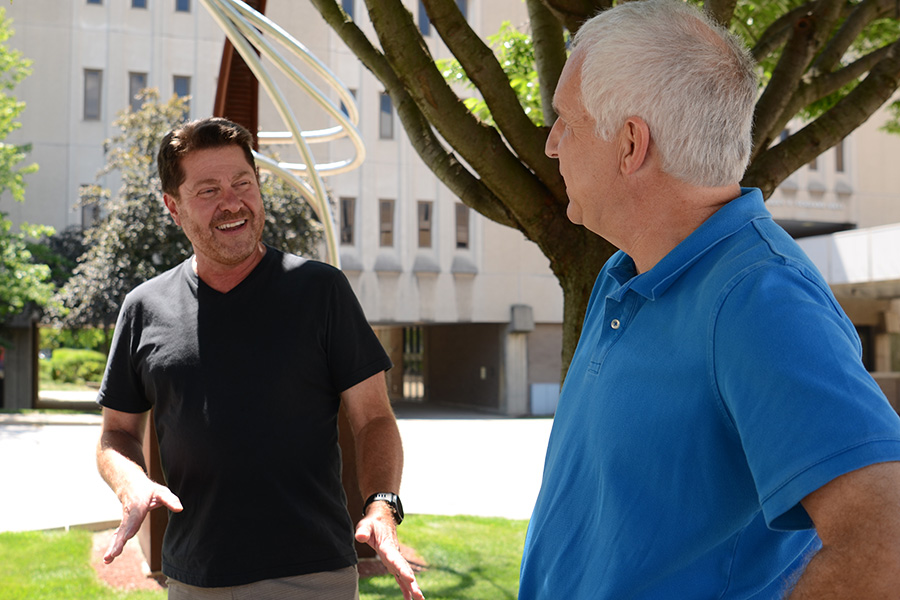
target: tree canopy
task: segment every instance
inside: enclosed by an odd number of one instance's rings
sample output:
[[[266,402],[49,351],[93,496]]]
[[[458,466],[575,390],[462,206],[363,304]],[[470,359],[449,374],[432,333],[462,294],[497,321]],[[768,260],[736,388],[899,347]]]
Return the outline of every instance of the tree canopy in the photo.
[[[173,221],[164,205],[156,163],[156,155],[163,135],[186,119],[188,98],[173,97],[166,102],[159,102],[158,92],[151,89],[142,92],[143,107],[139,110],[121,112],[114,124],[121,131],[105,143],[106,164],[98,175],[117,174],[121,179],[121,186],[115,194],[99,185],[84,186],[80,194],[80,204],[97,206],[98,221],[84,232],[85,251],[77,260],[77,265],[57,296],[49,317],[58,325],[75,328],[90,326],[108,327],[114,324],[124,296],[139,284],[182,262],[192,254],[192,247],[180,229]],[[264,174],[261,179],[261,189],[267,213],[263,240],[276,248],[299,254],[316,254],[322,228],[307,203],[289,186],[276,178]]]
[[[46,265],[35,262],[32,252],[33,245],[39,238],[52,234],[52,229],[43,226],[23,224],[16,233],[6,212],[0,211],[0,325],[10,317],[20,313],[29,305],[38,306],[46,304],[54,289],[50,280],[50,268]],[[4,9],[0,6],[0,140],[4,140],[22,125],[17,119],[26,106],[12,94],[16,86],[31,73],[31,61],[25,58],[21,52],[9,48],[8,41],[13,34]],[[15,202],[23,202],[25,194],[25,175],[37,171],[37,164],[21,165],[30,149],[29,145],[17,145],[0,141],[0,193],[7,193]]]
[[[436,65],[412,15],[400,0],[365,0],[377,40],[370,40],[335,0],[311,0],[328,24],[385,87],[417,153],[438,178],[466,204],[494,222],[516,228],[541,248],[564,293],[563,371],[573,354],[590,291],[598,270],[615,249],[609,244],[566,218],[567,195],[556,161],[544,155],[544,145],[553,120],[552,96],[567,57],[566,36],[574,34],[585,20],[614,3],[610,0],[526,0],[537,92],[530,93],[535,102],[521,102],[520,69],[506,63],[471,28],[454,0],[421,0],[432,26],[459,64],[456,75],[474,85],[479,100],[466,102],[444,76],[449,68]],[[753,158],[741,184],[760,188],[767,197],[789,175],[850,134],[891,98],[900,83],[900,38],[896,0],[708,0],[702,4],[713,18],[745,38],[760,66],[761,87],[755,113]],[[782,137],[788,122],[800,119],[806,125]]]

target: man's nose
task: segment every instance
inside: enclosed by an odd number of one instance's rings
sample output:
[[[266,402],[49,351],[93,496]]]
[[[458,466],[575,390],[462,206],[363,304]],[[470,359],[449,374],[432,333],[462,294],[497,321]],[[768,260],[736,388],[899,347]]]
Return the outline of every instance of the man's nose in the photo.
[[[219,209],[223,211],[232,212],[236,212],[241,209],[242,203],[237,193],[229,187],[226,187],[223,192],[222,196],[219,203]]]
[[[552,127],[547,139],[545,146],[545,154],[551,158],[558,158],[557,149],[558,151],[558,140],[561,128],[561,119],[557,118]]]

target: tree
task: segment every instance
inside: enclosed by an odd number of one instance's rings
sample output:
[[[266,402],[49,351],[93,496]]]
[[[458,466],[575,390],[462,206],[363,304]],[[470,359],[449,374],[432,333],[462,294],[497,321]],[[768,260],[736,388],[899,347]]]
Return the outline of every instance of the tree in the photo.
[[[80,201],[82,205],[97,204],[101,219],[84,233],[85,252],[78,259],[74,271],[57,296],[58,306],[51,315],[57,325],[74,328],[97,326],[108,328],[114,324],[124,296],[137,285],[184,261],[193,252],[190,243],[173,221],[164,205],[156,164],[156,155],[163,135],[186,119],[188,98],[173,97],[167,102],[160,104],[156,90],[143,90],[142,109],[122,111],[114,123],[120,130],[119,134],[105,143],[106,164],[97,177],[116,172],[121,178],[121,186],[115,196],[99,185],[86,186],[81,190]],[[301,254],[315,254],[321,235],[320,223],[314,221],[312,209],[286,184],[272,176],[262,175],[261,188],[267,212],[264,241],[286,251]]]
[[[563,369],[565,373],[577,342],[589,294],[598,270],[615,249],[610,244],[566,219],[567,194],[555,161],[544,156],[543,148],[554,116],[551,99],[567,57],[565,35],[573,35],[586,19],[612,4],[612,0],[526,0],[544,124],[529,118],[506,71],[489,46],[470,28],[454,0],[421,0],[431,22],[490,112],[491,122],[485,122],[468,109],[435,64],[413,18],[400,0],[365,0],[378,40],[370,40],[334,0],[311,0],[323,17],[386,89],[416,151],[435,175],[467,205],[495,222],[518,229],[543,250],[564,294],[563,337]],[[900,83],[900,46],[894,0],[770,0],[706,0],[705,7],[715,19],[745,37],[760,65],[762,88],[756,107],[753,157],[742,184],[761,188],[766,197],[790,174],[847,136],[891,97]],[[781,140],[786,124],[798,116],[810,119],[807,125]]]
[[[13,232],[13,227],[5,212],[0,212],[0,324],[24,310],[28,305],[41,306],[48,302],[54,289],[49,280],[51,271],[47,265],[36,263],[31,251],[33,243],[39,238],[52,233],[51,229],[44,226],[23,224],[18,233]],[[0,7],[0,140],[4,140],[22,125],[17,119],[26,106],[11,94],[16,86],[31,73],[31,61],[25,58],[20,51],[9,49],[8,41],[13,33],[4,9]],[[24,201],[25,185],[24,176],[37,170],[37,165],[20,166],[31,146],[0,142],[0,192],[8,192],[14,201],[20,202]]]

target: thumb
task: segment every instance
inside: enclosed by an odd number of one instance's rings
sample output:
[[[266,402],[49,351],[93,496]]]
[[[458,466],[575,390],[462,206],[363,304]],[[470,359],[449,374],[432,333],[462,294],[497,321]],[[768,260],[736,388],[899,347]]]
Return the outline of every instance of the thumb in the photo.
[[[164,506],[175,512],[180,512],[184,509],[180,500],[169,488],[159,485],[153,492],[147,509],[152,510]]]
[[[362,543],[366,543],[371,538],[372,534],[372,526],[371,522],[367,519],[362,519],[359,523],[356,530],[355,537],[356,541]]]

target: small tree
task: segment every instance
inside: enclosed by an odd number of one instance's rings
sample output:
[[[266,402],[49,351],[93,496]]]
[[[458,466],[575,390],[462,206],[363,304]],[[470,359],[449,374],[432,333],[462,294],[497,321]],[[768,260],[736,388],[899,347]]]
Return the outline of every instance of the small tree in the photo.
[[[54,322],[64,327],[78,328],[90,326],[110,327],[114,324],[124,296],[137,285],[184,261],[192,252],[191,245],[164,206],[156,162],[156,154],[163,136],[186,119],[188,98],[174,97],[162,104],[156,90],[144,90],[142,94],[143,106],[139,111],[125,110],[114,123],[122,132],[105,143],[106,164],[98,176],[116,173],[121,177],[121,186],[115,196],[100,185],[86,186],[81,191],[81,205],[98,204],[102,216],[85,234],[86,251],[79,259],[74,271],[57,296],[59,306],[52,314]],[[321,228],[313,219],[311,208],[289,186],[264,175],[261,187],[267,211],[267,224],[264,241],[286,251],[301,254],[313,254],[321,236]]]
[[[32,242],[43,236],[52,234],[52,228],[22,224],[18,233],[14,232],[12,223],[5,212],[0,211],[0,325],[10,317],[20,313],[30,304],[42,306],[48,302],[55,288],[50,281],[50,269],[46,265],[36,264],[31,250]],[[18,119],[26,104],[17,100],[12,93],[16,86],[31,73],[31,62],[18,51],[8,48],[8,41],[13,33],[4,9],[0,7],[0,140],[4,140],[22,125]],[[20,166],[31,146],[0,143],[0,193],[7,191],[15,202],[24,201],[25,186],[24,175],[37,171],[37,164]]]

